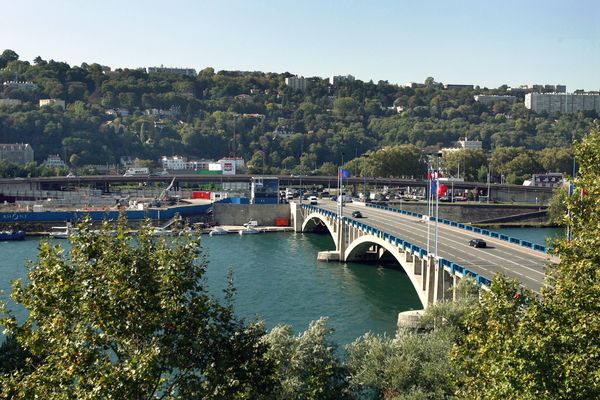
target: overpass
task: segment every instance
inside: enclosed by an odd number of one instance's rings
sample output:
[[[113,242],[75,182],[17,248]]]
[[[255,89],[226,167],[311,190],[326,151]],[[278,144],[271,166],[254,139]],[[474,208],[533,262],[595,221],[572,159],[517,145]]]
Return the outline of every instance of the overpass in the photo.
[[[545,268],[548,262],[558,262],[557,258],[548,255],[546,247],[495,232],[443,219],[437,220],[438,232],[437,257],[435,257],[435,245],[434,241],[435,217],[425,218],[420,214],[383,206],[352,203],[345,207],[343,215],[338,215],[335,202],[324,200],[316,206],[291,203],[292,222],[296,232],[326,231],[332,236],[335,246],[335,251],[319,253],[320,259],[346,261],[376,261],[390,257],[396,260],[407,274],[424,307],[441,300],[450,299],[456,295],[454,289],[459,280],[466,276],[471,276],[484,288],[489,287],[492,278],[497,272],[517,279],[526,287],[539,294],[544,284]],[[475,248],[468,245],[469,239],[482,238],[488,243],[488,248]],[[348,217],[353,210],[360,210],[364,218],[359,219]],[[428,240],[428,224],[430,232]]]
[[[203,175],[188,173],[186,174],[174,174],[167,176],[151,176],[94,175],[71,177],[39,177],[11,179],[7,178],[0,178],[0,192],[14,191],[38,191],[59,190],[65,187],[90,187],[110,192],[113,185],[141,184],[168,184],[175,177],[174,187],[176,190],[188,186],[196,186],[209,183],[217,184],[230,183],[245,183],[249,185],[253,176],[260,175]],[[544,204],[549,200],[553,192],[553,188],[502,184],[490,184],[490,191],[491,199],[503,202],[524,202]],[[356,177],[344,178],[344,185],[351,187],[353,192],[359,192],[366,186],[372,188],[386,186],[390,188],[427,188],[428,180],[418,179],[395,178]],[[337,187],[337,176],[315,176],[279,175],[280,186],[308,187],[320,185],[324,187]],[[454,182],[451,187],[456,190],[471,190],[476,189],[487,192],[487,184],[478,182]]]

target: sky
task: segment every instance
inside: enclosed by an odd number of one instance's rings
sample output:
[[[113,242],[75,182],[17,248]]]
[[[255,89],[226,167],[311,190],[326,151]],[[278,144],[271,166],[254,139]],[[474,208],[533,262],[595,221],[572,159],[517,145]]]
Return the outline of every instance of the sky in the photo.
[[[77,65],[96,62],[114,68],[133,68],[154,66],[186,67],[200,69],[256,71],[299,74],[306,77],[350,74],[364,81],[386,80],[391,83],[421,82],[432,76],[437,82],[471,84],[492,88],[506,84],[514,87],[524,84],[566,84],[568,90],[600,90],[600,0],[367,0],[363,1],[309,0],[161,0],[56,0],[0,0],[3,17],[0,50],[11,49],[17,52],[22,60],[32,61],[36,56]]]

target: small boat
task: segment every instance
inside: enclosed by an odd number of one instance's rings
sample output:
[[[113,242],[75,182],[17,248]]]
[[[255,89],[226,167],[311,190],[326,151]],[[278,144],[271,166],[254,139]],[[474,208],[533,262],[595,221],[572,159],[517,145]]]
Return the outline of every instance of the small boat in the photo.
[[[254,234],[258,234],[262,232],[249,226],[244,229],[240,230],[239,233],[241,235]]]
[[[172,235],[174,231],[160,227],[154,227],[150,234],[153,236],[161,236]]]
[[[54,226],[51,228],[52,230],[49,234],[50,237],[58,239],[66,239],[77,230],[74,228],[69,224],[68,224],[64,226]]]
[[[222,235],[228,234],[229,232],[223,228],[219,226],[217,226],[213,228],[212,229],[209,233],[209,236]]]
[[[22,240],[25,238],[26,232],[22,230],[17,231],[13,231],[12,230],[8,231],[0,231],[0,241],[7,241]]]

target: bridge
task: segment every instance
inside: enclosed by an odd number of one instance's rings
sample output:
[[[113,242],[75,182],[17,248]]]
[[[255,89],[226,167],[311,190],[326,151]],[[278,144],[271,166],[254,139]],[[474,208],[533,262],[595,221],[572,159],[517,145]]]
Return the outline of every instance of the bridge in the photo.
[[[91,187],[110,193],[112,186],[131,184],[168,184],[175,177],[174,186],[177,189],[188,186],[196,186],[209,183],[221,185],[225,183],[244,183],[249,185],[253,175],[202,175],[190,173],[165,176],[149,176],[96,175],[71,177],[38,177],[10,179],[6,178],[0,178],[0,192],[17,191],[38,191],[59,190],[65,187]],[[504,202],[523,202],[539,204],[544,204],[551,198],[554,188],[503,184],[494,183],[489,185],[491,199]],[[359,177],[344,178],[344,185],[350,186],[355,193],[360,191],[366,186],[371,187],[408,188],[426,188],[429,181],[422,179]],[[280,187],[308,187],[312,186],[333,187],[337,186],[337,176],[317,176],[279,175]],[[471,190],[476,189],[487,192],[487,184],[478,182],[452,182],[452,189],[461,190]]]
[[[557,257],[551,257],[544,246],[488,230],[440,218],[437,222],[438,231],[437,258],[435,251],[435,217],[427,218],[420,214],[390,207],[357,203],[351,203],[344,207],[343,215],[338,215],[335,202],[324,200],[315,206],[291,203],[292,223],[296,232],[326,231],[330,234],[335,245],[335,250],[318,254],[320,259],[359,262],[383,260],[390,257],[396,260],[407,274],[424,308],[438,301],[456,298],[455,288],[460,279],[470,275],[482,288],[488,288],[494,275],[498,273],[517,279],[526,287],[539,294],[544,284],[545,268],[548,262],[558,262]],[[484,239],[488,246],[484,248],[473,248],[467,243],[473,238]],[[352,218],[348,216],[355,210],[359,210],[364,218]]]

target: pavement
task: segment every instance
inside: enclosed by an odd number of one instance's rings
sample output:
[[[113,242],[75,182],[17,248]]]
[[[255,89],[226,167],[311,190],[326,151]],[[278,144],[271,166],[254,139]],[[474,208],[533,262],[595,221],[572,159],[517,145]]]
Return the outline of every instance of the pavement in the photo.
[[[474,272],[491,279],[497,273],[502,273],[509,277],[516,278],[527,288],[539,293],[544,283],[546,265],[551,262],[558,262],[558,259],[547,254],[497,239],[437,223],[438,237],[437,255],[448,260],[463,266]],[[429,222],[401,214],[353,203],[348,203],[344,206],[343,215],[348,218],[361,222],[386,232],[435,253],[435,222]],[[325,209],[336,212],[336,203],[328,200],[320,200],[316,206]],[[475,248],[467,244],[473,238],[483,239],[487,244],[487,248]],[[360,210],[364,218],[351,218],[351,213],[355,210]]]

